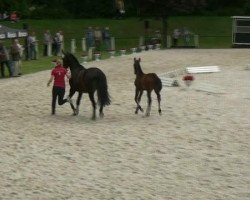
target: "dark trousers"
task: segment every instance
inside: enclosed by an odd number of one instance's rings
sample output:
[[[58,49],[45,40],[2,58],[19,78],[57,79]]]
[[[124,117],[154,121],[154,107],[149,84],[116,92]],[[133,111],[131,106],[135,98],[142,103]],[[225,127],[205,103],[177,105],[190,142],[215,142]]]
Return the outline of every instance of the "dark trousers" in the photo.
[[[9,61],[2,61],[1,64],[1,76],[4,77],[5,77],[5,66],[4,66],[5,64],[7,66],[9,73],[10,78],[12,76],[12,72],[11,68],[10,63]]]
[[[35,60],[37,59],[37,54],[35,45],[30,45],[30,56],[29,54],[30,58],[30,59]]]
[[[65,88],[54,86],[53,85],[52,94],[52,114],[55,114],[56,103],[57,97],[58,99],[58,104],[61,105],[62,105],[67,102],[67,99],[63,99],[64,97],[65,92]]]

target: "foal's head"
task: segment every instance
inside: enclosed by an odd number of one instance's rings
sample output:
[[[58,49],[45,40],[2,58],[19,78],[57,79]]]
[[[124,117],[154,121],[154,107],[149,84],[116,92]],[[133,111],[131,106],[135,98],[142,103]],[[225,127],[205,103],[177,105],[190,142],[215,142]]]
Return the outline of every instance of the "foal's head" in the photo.
[[[140,58],[138,59],[134,58],[134,74],[138,74],[138,73],[142,72],[140,64],[141,59]]]

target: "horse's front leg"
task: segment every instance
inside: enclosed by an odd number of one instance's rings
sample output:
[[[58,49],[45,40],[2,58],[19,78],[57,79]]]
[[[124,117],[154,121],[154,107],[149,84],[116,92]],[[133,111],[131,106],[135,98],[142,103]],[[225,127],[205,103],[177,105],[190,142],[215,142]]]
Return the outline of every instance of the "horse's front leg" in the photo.
[[[140,105],[139,102],[140,104],[141,97],[143,93],[143,91],[138,91],[140,90],[136,89],[135,94],[135,101],[137,105],[136,109],[135,114],[139,114],[138,113],[139,108],[141,112],[142,111],[143,113],[143,110]]]
[[[79,109],[80,103],[82,96],[82,94],[84,93],[80,92],[78,94],[76,105],[76,109],[74,111],[74,115],[78,115],[79,113]]]
[[[96,103],[94,97],[94,93],[91,93],[90,91],[89,96],[89,97],[91,101],[93,109],[92,118],[92,120],[95,120],[96,118]]]
[[[67,99],[70,104],[71,107],[74,113],[75,113],[75,109],[76,110],[73,104],[72,99],[71,99],[73,95],[74,95],[76,91],[71,88],[68,96]]]

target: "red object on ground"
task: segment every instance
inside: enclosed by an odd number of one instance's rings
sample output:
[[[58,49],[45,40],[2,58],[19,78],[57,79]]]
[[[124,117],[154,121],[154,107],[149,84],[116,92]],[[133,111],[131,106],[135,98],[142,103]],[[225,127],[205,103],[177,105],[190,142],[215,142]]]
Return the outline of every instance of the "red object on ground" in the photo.
[[[183,77],[183,81],[193,81],[194,79],[195,78],[191,75],[186,75]]]

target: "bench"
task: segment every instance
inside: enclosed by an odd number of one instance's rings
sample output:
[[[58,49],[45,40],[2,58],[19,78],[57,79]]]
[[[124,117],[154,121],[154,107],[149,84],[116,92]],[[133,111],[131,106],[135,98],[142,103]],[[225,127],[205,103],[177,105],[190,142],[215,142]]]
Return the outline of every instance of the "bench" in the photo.
[[[187,73],[192,73],[190,74],[197,73],[208,73],[219,72],[220,70],[218,66],[203,66],[201,67],[187,67],[186,70]]]

